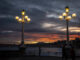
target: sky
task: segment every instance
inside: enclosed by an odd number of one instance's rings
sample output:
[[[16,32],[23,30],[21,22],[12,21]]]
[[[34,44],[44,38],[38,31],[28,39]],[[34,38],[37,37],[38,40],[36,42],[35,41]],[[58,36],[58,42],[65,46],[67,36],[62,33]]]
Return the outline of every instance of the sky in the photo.
[[[9,43],[12,44],[16,43],[20,43],[21,39],[21,25],[23,25],[15,20],[15,16],[17,16],[21,17],[21,11],[24,9],[26,11],[26,15],[29,16],[30,20],[31,18],[31,22],[29,23],[25,22],[24,29],[25,32],[24,33],[25,37],[24,35],[25,44],[29,44],[41,42],[48,43],[52,42],[56,42],[60,40],[60,41],[62,40],[66,40],[66,21],[64,20],[59,20],[58,16],[59,17],[64,11],[65,13],[65,6],[69,6],[70,10],[70,14],[69,12],[70,16],[72,13],[76,13],[77,15],[77,17],[70,20],[69,22],[69,26],[70,40],[74,40],[76,37],[80,37],[80,10],[80,0],[0,0],[0,44],[5,44]]]

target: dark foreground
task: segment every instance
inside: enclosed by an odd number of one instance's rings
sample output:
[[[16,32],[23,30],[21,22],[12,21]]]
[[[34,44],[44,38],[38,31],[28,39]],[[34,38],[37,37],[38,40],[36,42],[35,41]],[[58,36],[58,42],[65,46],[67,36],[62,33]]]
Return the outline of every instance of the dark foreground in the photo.
[[[14,45],[13,47],[11,46],[12,47],[8,47],[8,49],[5,47],[7,50],[3,49],[3,50],[0,50],[0,60],[62,60],[62,57],[58,57],[50,56],[34,56],[36,55],[32,56],[29,56],[25,55],[24,51],[19,49],[16,45],[15,47],[17,47],[17,49],[14,48]],[[77,55],[75,60],[80,60],[80,57],[77,57]],[[68,60],[73,60],[70,58],[68,58]],[[3,48],[3,46],[1,47]],[[15,49],[15,50],[14,51],[14,49]]]
[[[31,56],[26,56],[28,57],[1,57],[0,60],[62,60],[62,58],[60,57],[48,57],[50,56],[46,57],[38,57],[40,56],[35,57]],[[80,57],[77,57],[76,60],[80,60]],[[68,60],[72,60],[70,57]]]

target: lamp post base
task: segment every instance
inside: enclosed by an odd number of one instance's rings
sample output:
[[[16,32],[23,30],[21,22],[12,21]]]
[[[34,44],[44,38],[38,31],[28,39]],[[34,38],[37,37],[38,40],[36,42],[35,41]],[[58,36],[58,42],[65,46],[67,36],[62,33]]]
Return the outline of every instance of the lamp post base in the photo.
[[[24,44],[19,47],[19,48],[21,55],[24,55],[26,50],[26,46]]]
[[[65,57],[66,58],[70,58],[71,56],[71,51],[72,47],[73,46],[69,45],[65,44],[67,45],[63,45],[62,50],[62,58]]]

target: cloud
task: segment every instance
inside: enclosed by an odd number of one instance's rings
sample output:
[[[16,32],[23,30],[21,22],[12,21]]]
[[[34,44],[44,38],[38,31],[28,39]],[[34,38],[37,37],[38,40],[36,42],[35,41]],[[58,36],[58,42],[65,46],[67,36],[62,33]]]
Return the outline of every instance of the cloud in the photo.
[[[31,18],[31,22],[29,24],[25,23],[24,27],[24,31],[27,32],[32,32],[36,33],[37,31],[37,33],[41,32],[46,33],[44,32],[53,33],[62,34],[66,32],[64,31],[66,28],[66,24],[65,20],[60,21],[58,18],[58,16],[62,14],[64,11],[65,13],[65,7],[67,4],[70,8],[70,14],[75,13],[77,13],[77,15],[76,19],[74,19],[70,20],[69,25],[69,27],[77,27],[70,30],[72,31],[69,32],[75,33],[73,32],[78,32],[79,34],[79,29],[78,29],[80,26],[79,27],[80,23],[80,15],[79,17],[80,13],[79,14],[80,7],[79,9],[80,5],[79,0],[75,1],[76,0],[38,0],[40,1],[36,0],[7,0],[9,1],[5,0],[1,0],[0,3],[0,31],[8,31],[6,30],[11,31],[16,31],[21,32],[21,23],[19,23],[14,19],[16,15],[17,16],[21,17],[21,13],[22,9],[25,9],[26,13],[26,15],[27,15]]]
[[[15,18],[11,15],[0,15],[0,18]]]
[[[76,33],[80,33],[80,28],[78,27],[69,27],[69,31],[72,32]],[[66,28],[62,28],[64,29],[61,29],[61,31],[66,31]]]
[[[43,23],[42,26],[43,29],[53,31],[55,31],[58,32],[56,31],[61,32],[66,32],[66,26],[61,26],[60,24],[50,23]],[[80,28],[76,26],[74,27],[75,26],[71,27],[70,25],[69,30],[69,32],[74,33],[80,33]]]
[[[43,28],[48,28],[54,26],[56,26],[56,24],[44,23],[42,25]]]
[[[1,33],[13,33],[15,31],[1,31]]]
[[[51,14],[46,14],[46,17],[49,18],[58,18],[59,15],[53,13]]]
[[[58,34],[46,33],[28,33],[30,32],[26,33],[25,31],[24,35],[24,38],[25,44],[34,44],[40,42],[48,43],[52,43],[53,41],[53,43],[59,41],[66,40],[66,35],[62,34]],[[5,34],[6,35],[0,34],[0,44],[20,44],[21,40],[20,36],[21,38],[21,32],[13,32],[15,33]],[[68,35],[70,36],[70,40],[74,40],[76,37],[80,37],[79,35],[74,35],[76,34],[72,35]]]

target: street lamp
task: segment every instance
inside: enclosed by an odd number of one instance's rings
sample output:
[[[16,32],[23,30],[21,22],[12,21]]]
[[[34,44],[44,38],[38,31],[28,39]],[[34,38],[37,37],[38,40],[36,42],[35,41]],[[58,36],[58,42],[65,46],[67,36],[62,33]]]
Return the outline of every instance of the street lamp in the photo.
[[[26,14],[25,10],[22,10],[21,14],[22,16],[22,18],[19,18],[17,15],[15,18],[18,22],[22,23],[22,36],[21,47],[24,47],[24,24],[27,20],[28,24],[31,20],[29,19],[31,18],[27,18],[29,17],[24,15]]]
[[[69,25],[69,20],[71,20],[71,19],[76,17],[76,13],[73,13],[70,17],[69,12],[69,7],[67,5],[65,8],[65,12],[61,14],[63,15],[59,16],[60,21],[61,20],[65,19],[66,20],[66,24],[67,26],[66,27],[67,31],[66,29],[67,38],[67,42],[66,42],[68,46],[69,44],[69,28],[68,23]]]

